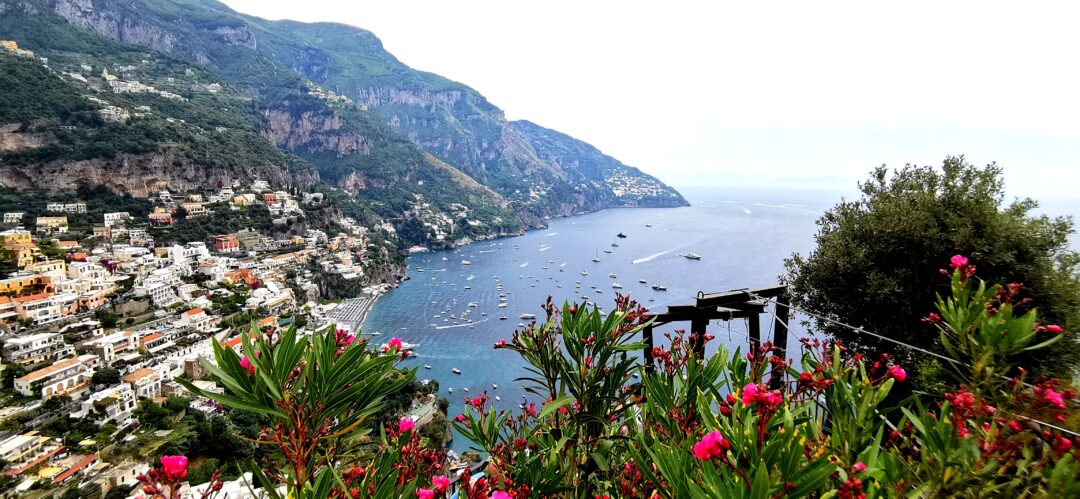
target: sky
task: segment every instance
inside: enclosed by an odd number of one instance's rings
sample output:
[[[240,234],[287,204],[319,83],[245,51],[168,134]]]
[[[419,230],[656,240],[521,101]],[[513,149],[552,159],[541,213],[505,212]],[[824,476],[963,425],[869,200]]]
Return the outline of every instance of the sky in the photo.
[[[851,187],[877,165],[940,164],[944,156],[964,154],[975,165],[996,162],[1004,168],[1009,195],[1069,199],[1080,182],[1080,29],[1075,29],[1080,3],[1022,2],[789,2],[575,1],[515,2],[503,0],[424,1],[224,0],[232,9],[265,18],[341,22],[373,31],[398,59],[414,68],[437,73],[475,88],[513,119],[525,119],[570,134],[673,185],[701,184]]]

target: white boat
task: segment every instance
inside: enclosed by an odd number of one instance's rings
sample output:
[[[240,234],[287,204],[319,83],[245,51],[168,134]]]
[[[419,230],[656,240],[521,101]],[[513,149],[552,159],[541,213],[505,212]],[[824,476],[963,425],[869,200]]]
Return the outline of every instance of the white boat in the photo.
[[[508,317],[504,315],[499,317],[499,320],[508,320]]]
[[[501,401],[501,397],[497,396],[495,397],[496,401]]]
[[[517,327],[524,328],[525,326],[525,324],[523,323],[518,323]]]
[[[458,368],[452,368],[452,372],[455,374],[459,374],[460,375],[462,373],[460,369]]]
[[[581,275],[583,276],[587,276],[588,275],[587,271],[581,271]]]
[[[477,303],[475,302],[469,302],[467,306],[470,308],[475,308],[477,307]]]
[[[472,263],[467,260],[462,260],[461,265],[472,265],[470,264]]]
[[[411,351],[420,346],[419,344],[414,344],[406,342],[401,342],[401,350],[406,351]],[[385,349],[389,349],[389,343],[384,343],[381,347]]]
[[[604,252],[605,253],[610,254],[613,252],[610,250],[605,249]]]
[[[642,284],[646,284],[647,282],[647,280],[645,279],[639,279],[638,282]]]
[[[660,284],[654,284],[651,288],[657,291],[666,291],[667,289],[666,287]]]
[[[469,392],[470,391],[469,388],[466,387],[462,389],[466,392]]]
[[[497,389],[498,387],[498,385],[496,384],[491,385],[493,386],[493,389]]]
[[[531,320],[536,318],[535,314],[525,313],[524,313],[519,316],[520,319],[529,320]]]
[[[613,278],[617,278],[617,275],[613,273],[609,273],[609,277],[615,279]]]
[[[616,282],[614,283],[612,283],[611,287],[615,289],[620,289],[624,287],[620,284]]]
[[[448,388],[448,393],[453,393],[453,388]]]
[[[597,263],[601,261],[598,255],[598,251],[592,260],[593,262],[597,262]]]
[[[431,369],[432,367],[431,365],[427,364],[425,364],[424,367],[426,369]]]
[[[647,223],[643,225],[646,227],[652,227],[652,224]]]
[[[499,308],[506,308],[508,304],[505,302],[501,302],[497,305],[498,307]]]
[[[701,260],[701,255],[699,255],[693,252],[688,252],[682,256],[686,258],[692,260]]]
[[[420,273],[424,272],[423,268],[417,268],[417,272],[421,272]]]

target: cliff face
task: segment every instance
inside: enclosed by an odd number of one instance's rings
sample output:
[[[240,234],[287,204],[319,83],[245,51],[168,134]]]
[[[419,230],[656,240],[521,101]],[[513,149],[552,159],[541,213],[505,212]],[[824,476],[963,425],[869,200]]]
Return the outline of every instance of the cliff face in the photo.
[[[248,184],[255,179],[266,180],[273,185],[304,190],[319,183],[318,173],[312,170],[290,173],[274,165],[249,165],[240,169],[232,167],[210,167],[191,160],[175,150],[158,153],[137,155],[120,155],[111,159],[95,159],[75,161],[59,160],[41,164],[21,165],[0,164],[0,185],[17,188],[36,188],[71,191],[83,186],[103,185],[118,193],[141,197],[155,195],[158,191],[189,192],[206,190],[210,186],[231,186],[234,179]]]
[[[262,111],[268,122],[264,135],[277,146],[292,150],[305,149],[314,153],[331,152],[339,156],[347,156],[355,153],[366,154],[371,153],[372,141],[360,134],[343,132],[344,123],[340,115],[330,112],[304,112],[297,116],[286,111],[269,109]]]

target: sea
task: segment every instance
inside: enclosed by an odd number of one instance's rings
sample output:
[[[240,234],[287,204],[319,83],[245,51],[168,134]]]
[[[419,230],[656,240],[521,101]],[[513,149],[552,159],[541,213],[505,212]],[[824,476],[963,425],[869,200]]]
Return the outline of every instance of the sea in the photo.
[[[493,345],[530,321],[521,314],[533,314],[541,321],[545,316],[540,307],[550,295],[556,303],[586,301],[611,311],[616,292],[627,294],[651,310],[662,311],[669,305],[692,305],[697,294],[774,285],[784,271],[783,260],[796,252],[807,253],[812,249],[817,217],[847,194],[839,191],[680,187],[692,206],[666,209],[642,208],[612,209],[589,214],[551,220],[547,229],[533,230],[521,236],[479,242],[451,250],[414,254],[407,259],[409,279],[379,298],[361,327],[376,346],[396,337],[416,345],[413,358],[405,361],[402,367],[417,368],[417,378],[438,380],[440,396],[449,398],[451,417],[461,411],[465,397],[487,393],[497,407],[512,408],[523,402],[525,393],[515,380],[525,374],[522,362],[514,352],[493,349]],[[710,345],[711,352],[721,346],[746,350],[747,331],[744,319],[730,322],[713,322],[708,331],[717,337]],[[804,333],[797,317],[791,320],[790,345]],[[763,316],[762,332],[765,339],[771,338],[772,319]],[[452,448],[467,451],[468,441],[456,436]],[[656,330],[661,334],[690,324],[673,324]],[[682,255],[692,252],[702,257],[693,261]],[[666,291],[653,290],[654,283],[666,287]]]

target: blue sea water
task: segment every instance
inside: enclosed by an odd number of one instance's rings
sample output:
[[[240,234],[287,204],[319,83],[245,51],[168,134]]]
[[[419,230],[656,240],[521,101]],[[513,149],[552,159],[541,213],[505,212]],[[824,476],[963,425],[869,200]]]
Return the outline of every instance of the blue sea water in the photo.
[[[772,285],[783,271],[783,259],[796,251],[806,253],[813,247],[814,222],[820,214],[841,199],[840,192],[720,188],[681,188],[693,206],[667,209],[617,209],[551,221],[548,229],[532,231],[522,236],[477,243],[452,250],[412,255],[407,261],[410,279],[384,295],[373,308],[362,327],[364,333],[380,333],[371,342],[378,345],[394,337],[419,345],[404,367],[418,367],[418,377],[439,380],[441,395],[451,400],[449,415],[460,413],[464,397],[487,393],[506,409],[521,403],[523,393],[515,379],[525,374],[520,359],[512,352],[491,348],[501,338],[510,338],[526,312],[543,319],[542,305],[550,294],[556,302],[589,300],[610,311],[616,291],[627,293],[650,309],[661,311],[667,305],[692,304],[696,293]],[[714,323],[709,330],[717,337],[712,346],[746,347],[746,330],[743,321],[734,321],[730,327]],[[468,449],[465,439],[455,438],[454,449]],[[682,257],[689,251],[703,256],[699,262]],[[767,339],[772,321],[762,320],[763,333]],[[650,287],[657,282],[667,287],[667,291],[655,291]],[[507,307],[498,308],[500,294],[505,294]],[[801,333],[794,320],[792,338]],[[662,333],[687,324],[658,329]],[[623,289],[613,289],[612,283],[621,283]]]

